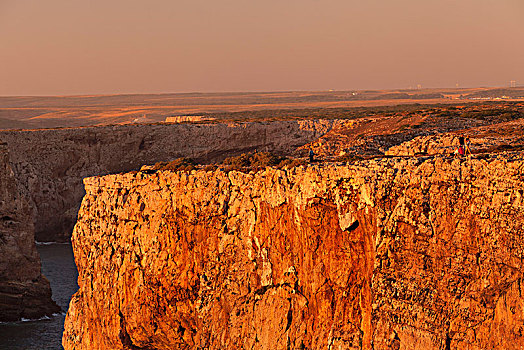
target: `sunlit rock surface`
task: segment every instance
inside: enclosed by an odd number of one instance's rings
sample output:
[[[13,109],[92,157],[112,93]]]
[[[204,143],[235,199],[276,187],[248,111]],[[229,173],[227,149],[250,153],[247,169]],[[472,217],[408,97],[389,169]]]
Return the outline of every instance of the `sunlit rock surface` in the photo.
[[[168,161],[181,157],[189,157],[205,162],[221,160],[225,157],[255,150],[289,154],[298,147],[314,140],[328,131],[335,122],[331,120],[299,120],[293,121],[193,124],[125,125],[38,130],[0,131],[0,140],[7,143],[10,151],[13,169],[18,180],[21,193],[25,194],[29,201],[35,225],[37,241],[69,241],[84,191],[82,181],[84,177],[131,171],[145,164],[153,164],[160,161]]]
[[[520,349],[524,344],[524,303],[521,295],[524,245],[523,226],[523,156],[501,152],[497,157],[463,160],[437,157],[371,160],[348,165],[329,163],[285,170],[268,169],[254,174],[195,171],[188,173],[163,171],[152,174],[136,173],[84,179],[86,190],[73,235],[75,258],[79,271],[79,290],[73,298],[67,316],[63,342],[65,349],[362,349]]]

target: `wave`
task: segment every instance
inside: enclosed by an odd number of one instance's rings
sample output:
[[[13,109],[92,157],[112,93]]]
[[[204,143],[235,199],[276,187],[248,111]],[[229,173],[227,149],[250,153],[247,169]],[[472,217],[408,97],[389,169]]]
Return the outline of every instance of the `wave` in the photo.
[[[0,325],[5,324],[14,324],[18,323],[35,322],[48,320],[52,319],[52,317],[62,316],[66,316],[66,312],[57,312],[59,313],[54,313],[50,316],[48,316],[46,315],[39,318],[33,319],[23,318],[23,316],[20,320],[16,321],[8,322],[1,321],[0,324]]]
[[[70,242],[43,242],[35,241],[35,244],[38,245],[57,245],[70,244]]]
[[[52,318],[48,316],[42,316],[42,317],[35,319],[33,319],[21,318],[20,322],[33,322],[45,320],[49,320]]]
[[[19,323],[34,322],[49,320],[52,318],[49,316],[42,316],[42,317],[34,319],[23,318],[23,316],[20,320],[16,321],[4,322],[5,321],[0,322],[0,325],[17,324]],[[57,316],[60,314],[54,314],[51,316]]]

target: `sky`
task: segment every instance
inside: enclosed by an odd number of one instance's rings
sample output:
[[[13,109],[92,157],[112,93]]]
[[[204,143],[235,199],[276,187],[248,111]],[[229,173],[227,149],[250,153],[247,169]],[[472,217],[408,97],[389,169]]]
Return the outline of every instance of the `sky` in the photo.
[[[0,95],[59,95],[131,93],[319,90],[394,89],[420,85],[424,87],[449,87],[508,86],[511,79],[524,86],[524,0],[514,0],[219,0],[0,0]]]

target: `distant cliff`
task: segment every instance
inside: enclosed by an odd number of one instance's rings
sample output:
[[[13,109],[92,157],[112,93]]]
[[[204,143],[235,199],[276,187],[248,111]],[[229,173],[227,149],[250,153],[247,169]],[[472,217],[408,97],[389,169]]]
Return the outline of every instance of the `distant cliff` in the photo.
[[[60,311],[59,307],[51,300],[51,290],[48,280],[41,275],[40,259],[35,245],[32,219],[27,202],[18,193],[13,172],[9,164],[9,158],[5,143],[0,145],[0,321],[15,321],[24,318],[37,318]]]
[[[86,192],[72,238],[79,273],[79,291],[74,295],[67,316],[63,341],[65,349],[179,349],[183,348],[234,349],[519,349],[523,346],[524,302],[522,296],[524,200],[523,156],[506,154],[493,159],[451,160],[440,157],[362,161],[353,165],[326,164],[283,170],[270,169],[252,174],[196,171],[190,174],[164,171],[153,174],[135,173],[85,179]]]
[[[290,153],[298,147],[314,140],[328,131],[334,122],[326,120],[285,121],[241,123],[132,125],[22,131],[0,131],[0,140],[7,142],[11,155],[12,165],[22,193],[26,194],[33,212],[37,241],[65,241],[69,239],[77,214],[81,199],[84,194],[82,178],[92,176],[123,172],[139,169],[141,165],[171,160],[180,157],[190,157],[202,161],[217,161],[229,156],[256,149],[273,151],[279,153]]]

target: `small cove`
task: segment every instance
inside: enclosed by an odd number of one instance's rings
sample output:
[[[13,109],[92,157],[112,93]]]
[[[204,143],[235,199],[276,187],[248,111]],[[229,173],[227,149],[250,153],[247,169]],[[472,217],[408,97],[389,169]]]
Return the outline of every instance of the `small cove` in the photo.
[[[61,342],[65,317],[71,296],[78,290],[77,280],[78,274],[73,255],[71,244],[38,244],[37,249],[40,255],[42,263],[42,272],[47,277],[50,282],[52,290],[52,297],[57,303],[62,308],[63,312],[52,317],[38,320],[31,320],[0,324],[0,349],[5,350],[22,350],[63,349]]]

